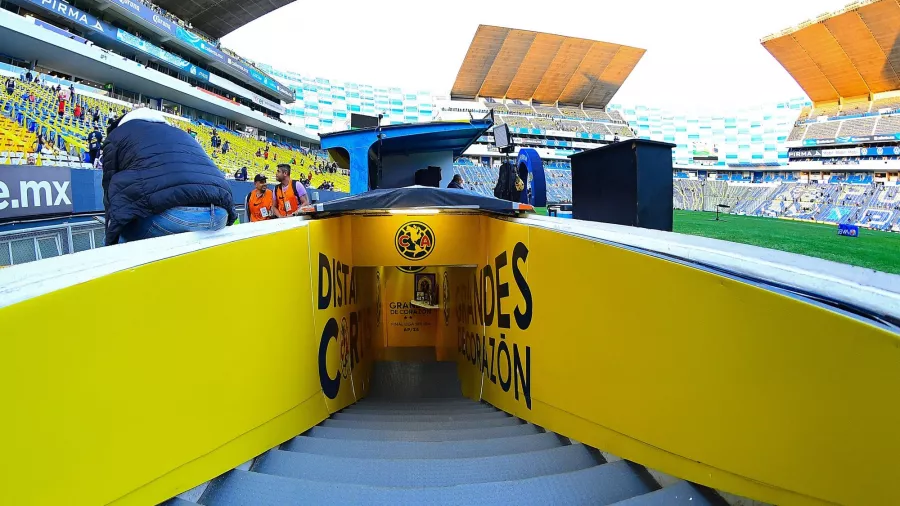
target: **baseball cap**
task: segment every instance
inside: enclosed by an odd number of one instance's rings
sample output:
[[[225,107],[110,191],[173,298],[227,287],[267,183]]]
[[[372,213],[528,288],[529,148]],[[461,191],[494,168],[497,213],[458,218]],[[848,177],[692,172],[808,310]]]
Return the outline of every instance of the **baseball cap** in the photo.
[[[267,182],[267,177],[261,174],[257,174],[254,178],[254,182],[263,182],[263,183]]]

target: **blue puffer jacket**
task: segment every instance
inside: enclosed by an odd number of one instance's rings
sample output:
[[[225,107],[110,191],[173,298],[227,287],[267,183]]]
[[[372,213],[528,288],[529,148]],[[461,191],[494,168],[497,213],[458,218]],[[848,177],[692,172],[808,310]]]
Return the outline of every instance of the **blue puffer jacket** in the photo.
[[[161,113],[148,109],[139,109],[124,116],[109,134],[103,146],[103,184],[106,213],[106,245],[116,244],[124,227],[133,220],[148,217],[178,206],[205,206],[214,205],[228,210],[228,225],[232,225],[237,219],[231,191],[223,175],[196,140],[186,132],[166,124]]]

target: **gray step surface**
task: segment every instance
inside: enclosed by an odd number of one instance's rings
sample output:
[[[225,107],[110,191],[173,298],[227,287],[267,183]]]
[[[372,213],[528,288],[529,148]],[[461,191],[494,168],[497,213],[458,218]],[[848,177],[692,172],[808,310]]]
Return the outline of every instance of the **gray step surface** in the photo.
[[[450,412],[443,414],[403,414],[381,413],[353,412],[339,412],[334,414],[329,418],[333,420],[377,421],[398,421],[431,422],[457,421],[470,420],[482,420],[503,419],[510,418],[510,415],[499,411],[493,411],[491,412],[461,414]]]
[[[366,440],[411,441],[450,441],[488,439],[518,436],[537,433],[541,431],[535,426],[530,424],[522,424],[513,426],[478,429],[438,430],[415,430],[411,431],[397,430],[382,430],[338,428],[318,426],[307,432],[308,436],[312,437],[336,439]]]
[[[161,504],[164,506],[196,506],[197,503],[185,500],[175,497]]]
[[[385,413],[412,413],[425,414],[429,413],[440,414],[444,414],[449,412],[458,413],[474,413],[495,412],[499,411],[488,405],[476,403],[470,402],[457,405],[438,404],[417,406],[415,405],[398,405],[394,406],[379,404],[368,404],[362,403],[349,406],[340,412]]]
[[[374,399],[383,398],[409,400],[407,399],[450,398],[456,399],[462,397],[456,362],[418,362],[380,361],[374,363],[371,377],[370,398]]]
[[[522,425],[523,422],[516,418],[511,417],[499,418],[468,420],[435,421],[391,420],[387,421],[379,420],[374,421],[368,420],[348,420],[332,419],[326,420],[319,426],[326,427],[358,429],[418,431],[425,430],[450,430],[473,429]]]
[[[727,502],[718,495],[687,482],[681,481],[670,486],[650,493],[634,497],[615,503],[618,506],[727,506]]]
[[[469,484],[446,487],[406,488],[376,487],[362,485],[326,483],[236,470],[231,471],[213,483],[200,502],[207,506],[281,506],[287,504],[327,504],[332,505],[355,504],[380,505],[413,504],[485,505],[508,504],[545,506],[552,504],[583,505],[609,504],[652,491],[650,487],[626,462],[622,461],[571,472],[518,480]]]
[[[385,487],[443,487],[473,483],[516,480],[575,471],[597,465],[597,461],[584,445],[569,445],[544,450],[507,455],[457,459],[381,459],[338,457],[273,450],[262,456],[255,464],[252,470],[261,473],[324,482],[344,483]]]
[[[316,438],[304,436],[297,437],[283,444],[281,450],[344,457],[402,459],[444,459],[467,458],[513,454],[552,448],[561,446],[561,440],[557,435],[550,433],[539,433],[529,435],[492,439],[461,441],[421,442],[397,441],[372,441]]]
[[[350,504],[382,505],[411,504],[508,504],[545,506],[559,504],[619,504],[625,506],[722,506],[721,498],[702,487],[679,481],[661,490],[646,469],[626,461],[605,462],[597,452],[507,414],[487,404],[461,397],[454,364],[423,360],[415,363],[389,362],[376,364],[373,372],[372,395],[332,415],[328,420],[248,463],[182,495],[167,502],[165,506],[209,506],[321,504],[337,505]]]

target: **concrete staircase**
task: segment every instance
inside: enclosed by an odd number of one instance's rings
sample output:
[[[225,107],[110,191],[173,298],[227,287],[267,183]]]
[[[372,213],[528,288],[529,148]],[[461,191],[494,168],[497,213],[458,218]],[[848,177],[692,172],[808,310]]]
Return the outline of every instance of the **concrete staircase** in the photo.
[[[550,504],[703,505],[724,504],[714,492],[680,481],[662,489],[645,468],[623,460],[608,462],[599,452],[511,416],[486,404],[460,397],[454,364],[425,364],[381,363],[376,367],[371,396],[347,408],[312,429],[258,457],[247,466],[226,473],[211,482],[167,502],[171,506],[207,505],[214,506],[309,504],[532,504],[544,506]],[[446,395],[448,383],[456,390],[453,396]],[[392,388],[393,381],[402,381],[402,388]]]

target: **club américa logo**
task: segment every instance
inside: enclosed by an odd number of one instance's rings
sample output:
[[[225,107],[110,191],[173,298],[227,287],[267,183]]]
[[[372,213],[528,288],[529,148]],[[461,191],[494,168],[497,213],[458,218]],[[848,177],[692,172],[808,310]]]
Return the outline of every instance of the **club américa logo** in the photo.
[[[399,254],[408,260],[419,261],[424,259],[432,253],[435,245],[435,235],[433,230],[424,223],[415,221],[406,223],[399,228],[395,237],[395,246]]]
[[[426,267],[422,266],[398,266],[397,269],[402,272],[408,274],[413,274],[418,273],[424,271]]]

